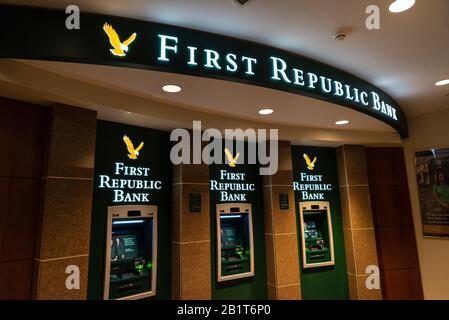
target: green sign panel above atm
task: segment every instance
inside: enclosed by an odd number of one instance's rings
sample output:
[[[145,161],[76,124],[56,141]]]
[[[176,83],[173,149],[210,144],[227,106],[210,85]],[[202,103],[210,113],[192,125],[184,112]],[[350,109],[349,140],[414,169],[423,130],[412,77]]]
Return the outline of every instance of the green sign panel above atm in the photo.
[[[9,45],[0,47],[0,57],[7,58],[43,59],[119,66],[185,74],[245,83],[289,92],[341,105],[372,116],[388,124],[399,132],[402,137],[408,137],[408,129],[405,115],[394,99],[377,87],[349,73],[309,58],[283,50],[252,42],[210,33],[144,21],[95,14],[81,13],[81,28],[77,30],[68,30],[65,26],[66,15],[64,11],[1,5],[0,20],[3,27],[0,32],[0,41]]]

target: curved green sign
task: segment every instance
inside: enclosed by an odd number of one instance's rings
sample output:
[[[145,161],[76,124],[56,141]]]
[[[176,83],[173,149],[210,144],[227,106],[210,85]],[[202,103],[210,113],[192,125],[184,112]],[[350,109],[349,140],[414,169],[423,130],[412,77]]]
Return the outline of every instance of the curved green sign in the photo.
[[[7,58],[38,59],[119,66],[177,73],[244,83],[285,91],[341,105],[369,115],[386,123],[398,131],[402,138],[408,137],[407,121],[404,113],[395,100],[382,90],[363,80],[349,73],[309,58],[283,50],[252,42],[210,33],[167,25],[125,18],[80,12],[80,29],[67,29],[66,24],[67,14],[63,11],[38,8],[0,5],[0,41],[4,44],[0,48],[0,57]]]

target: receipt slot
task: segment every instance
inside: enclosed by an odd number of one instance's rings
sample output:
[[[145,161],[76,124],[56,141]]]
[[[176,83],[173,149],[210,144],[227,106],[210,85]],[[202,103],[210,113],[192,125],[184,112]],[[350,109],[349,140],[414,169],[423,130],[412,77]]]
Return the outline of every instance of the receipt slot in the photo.
[[[147,298],[156,295],[157,244],[157,206],[152,206],[131,205],[129,206],[116,206],[108,207],[107,237],[106,246],[105,274],[104,291],[104,299],[126,300]]]
[[[217,204],[217,211],[216,219],[217,227],[217,281],[220,282],[242,278],[254,276],[254,259],[253,236],[251,204],[234,203],[229,204]]]
[[[307,268],[320,267],[334,265],[334,251],[331,214],[329,202],[299,202],[302,243],[302,252],[303,268]]]

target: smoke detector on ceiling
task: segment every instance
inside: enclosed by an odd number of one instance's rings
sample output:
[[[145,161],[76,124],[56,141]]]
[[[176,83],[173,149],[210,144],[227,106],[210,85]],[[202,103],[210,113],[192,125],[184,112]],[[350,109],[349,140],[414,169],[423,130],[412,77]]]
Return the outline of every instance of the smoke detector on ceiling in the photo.
[[[353,30],[351,27],[340,27],[342,28],[337,28],[331,35],[333,39],[339,42],[344,41],[347,37],[351,35]]]
[[[255,1],[253,0],[227,0],[230,2],[240,8],[242,8],[248,4],[249,3]]]

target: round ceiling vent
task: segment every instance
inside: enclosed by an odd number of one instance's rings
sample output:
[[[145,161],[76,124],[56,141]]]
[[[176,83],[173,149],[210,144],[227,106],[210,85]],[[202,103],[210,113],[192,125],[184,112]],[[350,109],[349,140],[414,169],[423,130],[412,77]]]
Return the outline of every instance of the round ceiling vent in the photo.
[[[348,36],[352,34],[352,30],[353,31],[351,27],[340,27],[342,28],[338,28],[331,34],[334,40],[339,41],[339,42],[345,40]]]

